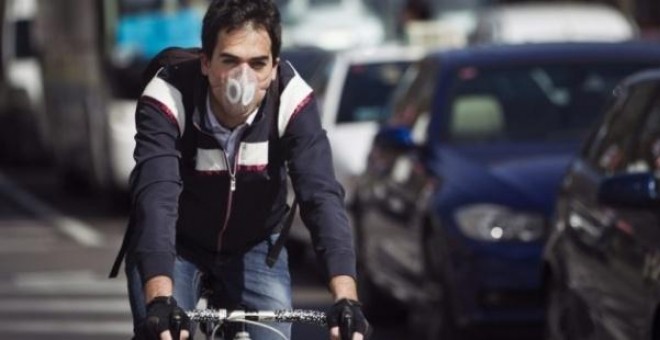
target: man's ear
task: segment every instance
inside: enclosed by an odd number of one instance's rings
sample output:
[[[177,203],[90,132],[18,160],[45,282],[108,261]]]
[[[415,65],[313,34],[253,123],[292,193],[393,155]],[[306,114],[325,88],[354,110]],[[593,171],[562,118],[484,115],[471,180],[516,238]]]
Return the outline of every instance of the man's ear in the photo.
[[[203,75],[208,76],[210,67],[210,62],[209,58],[204,52],[200,53],[200,58],[201,70]]]
[[[274,81],[277,79],[278,67],[279,67],[280,59],[279,57],[275,59],[273,63],[273,68],[271,72],[271,80]]]

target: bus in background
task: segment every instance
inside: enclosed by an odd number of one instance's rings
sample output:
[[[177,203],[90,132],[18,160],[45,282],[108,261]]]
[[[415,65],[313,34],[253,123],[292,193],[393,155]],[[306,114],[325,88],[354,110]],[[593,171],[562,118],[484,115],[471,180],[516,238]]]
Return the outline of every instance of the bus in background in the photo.
[[[163,48],[170,46],[192,47],[201,45],[201,21],[209,0],[39,0],[37,15],[37,37],[43,75],[44,98],[50,148],[58,170],[67,184],[73,184],[77,187],[125,192],[128,184],[128,177],[134,165],[133,154],[135,129],[134,114],[137,99],[143,89],[142,72],[149,60]]]

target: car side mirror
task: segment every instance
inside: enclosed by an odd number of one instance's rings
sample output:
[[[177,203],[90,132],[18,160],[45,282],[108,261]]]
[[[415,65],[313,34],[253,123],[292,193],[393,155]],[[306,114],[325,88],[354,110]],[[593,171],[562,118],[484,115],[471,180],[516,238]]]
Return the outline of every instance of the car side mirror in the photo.
[[[374,143],[378,146],[384,148],[402,150],[407,150],[416,148],[417,146],[412,137],[412,132],[408,127],[400,126],[396,126],[394,127],[384,127],[379,130],[375,137]]]
[[[660,206],[660,192],[658,189],[658,181],[651,172],[645,172],[643,173],[635,173],[616,175],[606,178],[600,182],[598,190],[598,201],[603,204],[628,207],[641,207]]]

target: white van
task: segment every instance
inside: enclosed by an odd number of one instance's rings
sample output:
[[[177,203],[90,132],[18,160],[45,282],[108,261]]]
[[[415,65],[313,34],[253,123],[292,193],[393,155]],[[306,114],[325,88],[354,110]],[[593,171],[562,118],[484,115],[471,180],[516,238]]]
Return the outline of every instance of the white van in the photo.
[[[618,10],[608,5],[595,3],[521,3],[513,4],[498,5],[486,8],[479,12],[476,17],[476,27],[469,39],[469,44],[498,43],[523,43],[573,41],[619,41],[635,39],[639,36],[639,29],[634,22]]]
[[[283,46],[287,47],[298,46],[313,46],[335,51],[359,47],[380,45],[385,39],[385,25],[361,0],[278,0],[283,19]]]

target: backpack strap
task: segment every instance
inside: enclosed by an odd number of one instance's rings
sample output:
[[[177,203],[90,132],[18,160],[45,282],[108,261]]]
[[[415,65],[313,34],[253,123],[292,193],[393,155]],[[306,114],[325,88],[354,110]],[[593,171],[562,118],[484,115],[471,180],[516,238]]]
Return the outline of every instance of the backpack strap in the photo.
[[[126,231],[121,244],[120,248],[112,266],[109,274],[109,278],[116,278],[127,251],[129,243],[130,235],[132,235],[134,227],[133,226],[132,218],[129,218],[128,227],[127,225]]]
[[[301,107],[301,104],[311,95],[312,90],[295,71],[295,70],[287,61],[283,61],[287,63],[286,67],[290,68],[295,74],[283,90],[284,85],[281,81],[282,77],[278,77],[278,86],[281,94],[276,102],[275,109],[276,124],[278,140],[283,136],[290,120]],[[270,268],[274,265],[281,251],[285,244],[291,229],[295,215],[297,211],[298,201],[294,194],[294,198],[291,207],[280,226],[280,234],[277,239],[270,248],[266,258],[266,263]]]
[[[173,47],[168,47],[160,51],[157,55],[152,58],[145,68],[141,75],[141,88],[144,89],[161,68],[170,65],[174,65],[199,58],[202,49],[197,47],[187,48],[172,46]]]
[[[280,234],[275,242],[271,246],[267,254],[266,263],[269,267],[273,267],[278,258],[280,253],[284,246],[289,234],[297,209],[298,204],[297,201],[297,197],[294,197],[291,208],[289,209],[288,213],[285,218],[281,225]]]
[[[157,54],[149,63],[142,74],[141,80],[141,84],[144,94],[149,95],[150,92],[173,93],[166,88],[162,89],[163,86],[167,87],[166,83],[162,80],[154,79],[157,74],[163,67],[181,64],[199,58],[200,48],[193,48],[168,47]],[[179,126],[179,130],[182,136],[182,141],[185,151],[189,149],[190,139],[184,132],[185,127],[190,125],[189,116],[185,114],[190,108],[190,103],[186,102],[185,98],[165,98],[165,102],[172,107],[176,107],[179,100],[182,107],[178,107],[175,117]],[[109,278],[116,278],[122,263],[128,250],[129,245],[134,233],[134,223],[133,218],[131,215],[119,250],[109,274]],[[159,99],[163,96],[155,96]]]

